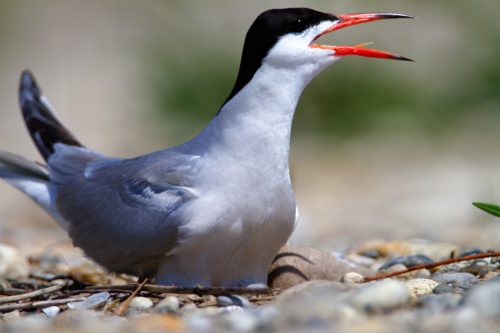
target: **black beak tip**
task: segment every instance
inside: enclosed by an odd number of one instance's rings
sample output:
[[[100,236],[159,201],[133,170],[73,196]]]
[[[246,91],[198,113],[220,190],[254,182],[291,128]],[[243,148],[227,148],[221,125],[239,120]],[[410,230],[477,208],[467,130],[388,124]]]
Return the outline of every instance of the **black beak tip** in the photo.
[[[407,18],[415,18],[414,16],[405,14],[391,13],[378,13],[377,16],[384,19],[390,19]]]
[[[414,62],[415,60],[402,56],[398,55],[395,55],[394,58],[395,60],[406,61],[410,62]]]

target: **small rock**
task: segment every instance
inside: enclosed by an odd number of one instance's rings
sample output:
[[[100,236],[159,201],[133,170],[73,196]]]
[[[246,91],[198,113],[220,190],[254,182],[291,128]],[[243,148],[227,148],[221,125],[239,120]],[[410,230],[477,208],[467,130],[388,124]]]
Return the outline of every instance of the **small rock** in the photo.
[[[83,301],[79,302],[74,302],[68,303],[68,308],[78,310],[90,310],[95,309],[100,306],[107,302],[111,295],[107,292],[102,292],[100,293],[94,294],[88,297]]]
[[[485,252],[478,248],[472,248],[474,249],[470,249],[462,252],[457,256],[460,258],[471,255],[480,254]]]
[[[493,319],[500,317],[500,278],[497,278],[475,286],[464,296],[464,304],[472,307],[482,316]]]
[[[2,319],[6,322],[16,321],[17,320],[21,319],[20,312],[19,310],[15,310],[4,314],[3,315]]]
[[[168,313],[174,313],[178,312],[180,307],[180,303],[178,298],[174,296],[168,296],[166,297],[156,304],[155,308],[155,312],[163,314]]]
[[[451,286],[445,283],[440,283],[442,284],[438,284],[433,290],[433,293],[438,294],[443,294],[452,293],[454,292],[454,288]]]
[[[218,296],[216,299],[218,307],[238,306],[243,308],[247,308],[251,307],[251,305],[250,301],[246,298],[242,296],[238,295],[231,295],[227,296]]]
[[[476,260],[470,265],[462,269],[461,271],[470,273],[474,275],[478,275],[480,277],[484,277],[490,270],[490,269],[487,262],[483,260]]]
[[[346,320],[358,320],[364,315],[355,309],[344,300],[346,293],[342,291],[350,290],[346,285],[338,282],[322,281],[311,281],[300,285],[295,286],[287,290],[276,298],[274,305],[278,311],[278,315],[273,320],[270,331],[291,332],[316,331],[320,332],[327,331],[331,323]]]
[[[228,328],[230,332],[240,332],[238,333],[254,332],[257,327],[259,323],[257,322],[256,318],[246,311],[233,311],[233,312],[225,314],[222,319],[223,323],[223,326]]]
[[[403,264],[400,263],[392,265],[385,269],[381,268],[386,265],[384,265],[378,269],[380,270],[378,271],[382,271],[382,270],[388,273],[391,273],[405,270],[408,268]]]
[[[268,304],[262,306],[251,308],[253,309],[247,310],[250,311],[255,316],[259,323],[259,326],[263,328],[266,327],[270,327],[275,319],[280,315],[280,312],[275,304]]]
[[[45,315],[39,313],[37,314],[31,314],[22,316],[19,320],[11,321],[7,322],[5,332],[20,332],[18,333],[25,332],[48,332],[50,324]]]
[[[196,305],[193,303],[188,303],[186,304],[180,308],[180,312],[183,314],[186,314],[194,311],[198,309]]]
[[[361,252],[360,255],[371,258],[376,259],[381,256],[381,255],[377,249],[368,249],[366,250]]]
[[[345,259],[355,264],[360,266],[371,267],[376,261],[376,260],[370,257],[369,257],[354,253],[350,253],[345,256]]]
[[[385,270],[392,266],[396,265],[397,264],[402,264],[406,266],[407,267],[411,267],[423,264],[432,263],[433,261],[432,259],[427,256],[420,254],[416,254],[418,255],[413,255],[401,256],[397,258],[388,261],[379,269],[384,270]]]
[[[343,282],[346,283],[348,285],[353,286],[361,283],[364,281],[364,277],[360,274],[355,272],[349,272],[345,274],[344,273]]]
[[[42,311],[48,318],[53,318],[57,316],[60,313],[61,309],[57,306],[49,306],[51,307],[43,308]]]
[[[495,278],[499,276],[499,272],[497,271],[489,271],[483,278],[486,280],[490,280]]]
[[[145,311],[153,307],[153,303],[151,299],[150,299],[146,297],[138,296],[133,298],[126,313],[128,315],[134,315]]]
[[[348,293],[346,300],[350,305],[359,310],[369,313],[380,313],[392,310],[407,304],[410,300],[410,293],[405,284],[399,281],[391,279],[384,279],[386,280],[372,282],[361,286]]]
[[[28,277],[30,270],[27,260],[14,248],[8,245],[0,244],[0,278],[10,279],[14,280],[18,280],[23,279]]]
[[[437,273],[432,275],[432,279],[440,284],[446,284],[454,288],[459,288],[465,290],[470,288],[479,281],[473,274],[462,272],[445,272],[443,273]]]
[[[369,274],[372,272],[365,267],[359,266],[347,260],[313,248],[301,246],[289,245],[285,245],[276,256],[270,269],[268,277],[269,285],[274,288],[286,289],[303,282],[314,280],[319,280],[340,281],[345,273],[355,271],[361,274]]]
[[[422,269],[409,273],[414,273],[415,277],[419,278],[423,278],[427,279],[431,277],[431,272],[427,269]]]
[[[339,293],[351,289],[347,285],[342,283],[329,281],[319,280],[313,280],[295,286],[284,291],[275,298],[275,303],[279,305],[288,303],[292,301],[299,301],[303,300],[307,298],[314,298],[319,295],[333,297]]]
[[[415,299],[421,296],[426,295],[432,294],[433,290],[439,284],[435,281],[430,279],[419,278],[406,281],[405,283],[407,287],[410,292],[411,296]]]

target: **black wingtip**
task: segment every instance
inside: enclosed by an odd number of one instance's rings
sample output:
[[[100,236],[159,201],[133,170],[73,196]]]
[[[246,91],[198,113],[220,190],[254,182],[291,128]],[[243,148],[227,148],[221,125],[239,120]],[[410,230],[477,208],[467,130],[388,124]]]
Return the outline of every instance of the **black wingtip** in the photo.
[[[38,87],[38,86],[34,77],[33,73],[28,69],[24,69],[21,74],[20,81],[20,85],[23,86],[29,86],[34,87],[32,86]]]
[[[33,75],[30,70],[27,69],[22,71],[20,79],[19,90],[19,101],[24,120],[27,127],[34,142],[42,156],[47,160],[54,151],[54,144],[59,143],[75,146],[82,146],[77,139],[73,136],[71,132],[64,127],[47,102]]]
[[[27,101],[36,99],[37,95],[41,95],[41,91],[32,73],[28,68],[22,71],[20,78],[19,91],[19,95],[21,106]]]

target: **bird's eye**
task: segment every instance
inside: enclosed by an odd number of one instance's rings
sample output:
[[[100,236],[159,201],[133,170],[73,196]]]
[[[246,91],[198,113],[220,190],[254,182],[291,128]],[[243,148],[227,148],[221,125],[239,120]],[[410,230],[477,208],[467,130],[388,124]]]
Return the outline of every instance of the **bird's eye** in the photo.
[[[306,21],[303,19],[296,19],[293,23],[293,30],[297,32],[301,32],[305,29],[306,25]]]

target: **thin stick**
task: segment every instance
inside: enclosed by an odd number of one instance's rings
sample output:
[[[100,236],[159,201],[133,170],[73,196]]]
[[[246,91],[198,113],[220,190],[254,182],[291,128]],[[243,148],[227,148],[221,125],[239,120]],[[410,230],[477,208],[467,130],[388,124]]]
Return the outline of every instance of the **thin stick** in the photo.
[[[145,285],[147,283],[148,279],[149,278],[145,278],[134,291],[126,300],[121,303],[116,312],[116,315],[121,316],[123,316],[129,307],[133,299]]]
[[[16,310],[30,310],[39,308],[43,308],[56,305],[64,305],[71,302],[76,302],[85,300],[85,297],[71,297],[73,298],[59,299],[42,301],[22,303],[14,303],[10,304],[0,305],[0,313],[10,312]]]
[[[465,256],[460,258],[452,258],[444,260],[431,263],[424,264],[413,266],[404,270],[388,273],[381,274],[370,277],[365,278],[363,282],[368,282],[378,280],[395,276],[422,269],[428,269],[463,261],[479,259],[494,257],[500,257],[500,252],[487,252],[483,253]]]
[[[0,304],[9,303],[18,301],[26,299],[33,298],[59,290],[66,286],[66,284],[63,284],[59,285],[55,285],[45,288],[40,289],[30,292],[22,294],[11,296],[0,297]]]
[[[4,288],[0,287],[0,294],[7,296],[17,295],[25,293],[26,291],[25,289],[15,288]]]
[[[147,292],[164,294],[162,293],[183,294],[210,295],[216,296],[232,294],[243,295],[251,295],[272,294],[273,290],[269,288],[228,288],[214,287],[210,288],[204,287],[185,287],[169,286],[146,284],[141,290]],[[126,285],[93,286],[85,288],[84,291],[110,291],[108,290],[117,291],[121,290],[124,291],[131,291],[138,287],[136,284],[128,284]]]

